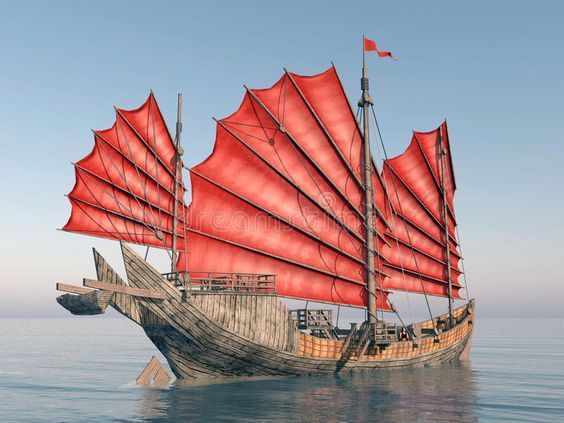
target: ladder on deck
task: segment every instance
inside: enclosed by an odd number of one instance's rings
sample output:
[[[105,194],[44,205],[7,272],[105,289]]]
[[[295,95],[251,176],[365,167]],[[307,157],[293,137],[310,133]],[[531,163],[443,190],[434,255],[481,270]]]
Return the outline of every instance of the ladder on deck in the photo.
[[[370,336],[371,328],[369,323],[363,322],[358,330],[355,325],[352,325],[351,330],[343,343],[341,350],[342,355],[340,360],[344,363],[350,360],[354,356],[356,361],[358,361],[370,344],[371,338]]]

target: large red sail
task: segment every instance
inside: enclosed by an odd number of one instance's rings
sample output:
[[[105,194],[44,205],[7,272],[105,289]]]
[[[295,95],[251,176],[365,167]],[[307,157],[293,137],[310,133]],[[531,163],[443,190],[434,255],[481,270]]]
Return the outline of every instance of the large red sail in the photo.
[[[333,66],[324,73],[307,77],[287,73],[270,89],[249,90],[237,112],[218,122],[214,151],[207,160],[191,170],[193,198],[189,213],[188,243],[191,251],[179,256],[178,270],[240,272],[277,274],[277,291],[283,296],[357,306],[366,306],[363,215],[361,169],[362,136]],[[385,292],[378,290],[379,308],[389,310]],[[383,186],[375,185],[375,198],[383,199]],[[384,275],[381,259],[377,254],[377,267],[381,279]],[[381,230],[379,244],[386,243]],[[383,218],[378,218],[376,224],[383,227]],[[386,201],[380,201],[380,207],[385,206]]]
[[[461,274],[458,264],[460,257],[457,248],[455,232],[456,222],[453,205],[454,192],[456,188],[446,122],[437,129],[428,133],[414,132],[410,146],[402,155],[385,161],[382,174],[393,206],[392,229],[385,232],[391,245],[384,253],[387,259],[384,267],[391,277],[385,279],[384,286],[389,289],[423,292],[431,295],[448,296],[447,248],[449,248],[452,289],[453,298],[459,298],[460,285],[457,278]],[[443,185],[446,190],[448,241],[446,237],[443,198]],[[443,163],[441,153],[444,148],[445,157]]]
[[[176,172],[177,158],[175,146],[153,95],[137,110],[116,109],[116,122],[110,129],[94,132],[94,148],[90,154],[75,164],[76,183],[69,196],[73,212],[63,230],[171,249],[174,232],[178,237],[178,270],[186,272],[220,272],[277,274],[277,292],[282,296],[361,307],[367,304],[365,255],[363,160],[364,139],[335,69],[331,68],[316,76],[303,76],[287,72],[270,89],[248,90],[240,107],[233,115],[218,121],[214,151],[204,162],[191,169],[192,203],[188,209],[183,200],[184,188],[180,171]],[[459,255],[455,238],[456,222],[453,205],[455,185],[447,128],[445,123],[437,130],[427,133],[416,132],[408,149],[400,156],[385,161],[381,174],[372,162],[374,198],[374,239],[378,308],[389,312],[388,290],[400,290],[442,296],[448,296],[448,276],[450,272],[453,298],[459,298]],[[174,229],[175,197],[178,204],[177,225]],[[446,192],[446,223],[442,187]]]
[[[175,146],[152,92],[145,103],[136,110],[116,109],[116,121],[109,130],[94,131],[94,146],[92,152],[75,164],[76,184],[68,196],[72,206],[72,213],[63,230],[125,241],[150,246],[168,248],[172,247],[175,196],[178,200],[178,250],[185,250],[185,225],[186,207],[183,200],[184,188],[180,171],[175,185],[175,171],[176,161]]]

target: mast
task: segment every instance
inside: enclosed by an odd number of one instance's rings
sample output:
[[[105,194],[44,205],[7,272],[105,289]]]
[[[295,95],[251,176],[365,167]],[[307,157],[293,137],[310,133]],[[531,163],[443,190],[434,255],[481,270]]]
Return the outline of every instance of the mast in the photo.
[[[450,263],[449,227],[448,226],[448,206],[446,193],[445,176],[445,161],[447,152],[443,143],[442,126],[441,126],[438,133],[441,158],[441,184],[444,228],[446,249],[445,265],[448,284],[448,301],[449,325],[451,328],[453,324],[453,314],[452,283]]]
[[[179,92],[177,100],[177,116],[175,140],[175,163],[174,186],[174,201],[173,226],[172,230],[173,234],[172,241],[171,268],[171,272],[174,274],[177,270],[176,266],[177,260],[177,240],[178,236],[177,232],[178,218],[178,184],[180,173],[182,170],[182,161],[181,163],[182,148],[180,143],[181,139],[182,125],[181,119],[182,107],[182,94]]]
[[[372,225],[374,215],[373,207],[372,163],[371,156],[369,126],[369,108],[373,103],[369,93],[369,81],[367,77],[366,62],[365,38],[363,35],[363,62],[361,84],[362,96],[358,103],[359,107],[362,107],[363,115],[364,159],[364,169],[363,173],[364,191],[365,217],[364,222],[366,238],[365,248],[366,250],[365,258],[367,298],[368,323],[375,323],[377,320],[377,307],[375,269],[374,258],[374,229]]]

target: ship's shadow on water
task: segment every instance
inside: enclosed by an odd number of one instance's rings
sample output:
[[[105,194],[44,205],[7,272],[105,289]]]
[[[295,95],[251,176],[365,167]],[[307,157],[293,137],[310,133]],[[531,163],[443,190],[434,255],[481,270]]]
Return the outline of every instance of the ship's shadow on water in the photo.
[[[207,421],[218,420],[241,421],[304,421],[308,422],[369,421],[478,421],[477,416],[473,412],[471,404],[475,402],[475,376],[470,364],[460,362],[438,367],[361,373],[344,373],[336,375],[261,379],[220,380],[194,383],[176,383],[168,389],[145,389],[138,414],[148,421]]]

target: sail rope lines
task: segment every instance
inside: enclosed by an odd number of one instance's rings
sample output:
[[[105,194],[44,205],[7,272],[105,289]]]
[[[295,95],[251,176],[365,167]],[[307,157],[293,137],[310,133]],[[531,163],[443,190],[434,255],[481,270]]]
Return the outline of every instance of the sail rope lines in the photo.
[[[133,211],[120,201],[114,194],[110,192],[105,188],[98,182],[91,177],[90,178],[103,193],[115,201],[118,206],[120,206],[121,210],[129,211],[133,217],[128,218],[152,231],[153,229],[150,225],[143,221],[135,217]],[[100,201],[88,185],[86,185],[86,189],[94,199],[99,207],[104,208]],[[114,232],[110,232],[106,230],[94,219],[88,215],[89,218],[107,234],[114,234]],[[114,228],[116,234],[122,234],[111,220],[109,220],[110,225]],[[136,232],[130,232],[126,232],[130,235],[135,235],[135,238],[138,238]],[[75,165],[79,169],[83,170],[79,165]],[[78,176],[82,181],[83,177]],[[75,198],[72,196],[68,196],[72,199]],[[136,200],[137,200],[136,196],[132,195]]]
[[[459,226],[455,226],[457,242],[461,257],[460,263],[461,263],[462,272],[466,293],[467,301],[468,305],[470,301],[470,297],[468,285],[465,268],[464,265],[464,258],[458,227]]]
[[[97,182],[93,181],[107,196],[111,198],[119,205],[121,209],[129,212],[131,216],[128,219],[132,220],[141,225],[144,226],[151,231],[154,231],[154,227],[136,217],[132,209],[121,202],[114,194],[110,192]],[[125,184],[127,189],[119,188],[121,190],[128,191],[131,196],[133,197],[140,209],[145,210],[139,201],[139,197],[133,193],[126,179],[124,174],[122,174],[110,155],[109,155],[105,145],[99,144],[103,149],[107,158],[109,158],[112,165]],[[110,220],[110,223],[114,228],[116,232],[110,232],[106,230],[97,222],[89,216],[90,219],[106,233],[110,235],[117,234],[122,234]],[[86,188],[94,198],[100,207],[104,207],[102,205],[88,186]],[[95,179],[100,179],[112,186],[116,187],[114,184],[94,174],[92,174]],[[92,173],[79,165],[75,163],[75,167],[89,174]],[[154,215],[150,216],[147,216],[144,210],[143,217],[146,218],[152,218],[153,221],[156,222]],[[138,233],[128,231],[128,235],[133,235],[137,238]],[[147,200],[142,200],[148,204],[150,204]]]
[[[122,125],[116,119],[116,122],[122,134],[122,136],[125,141],[128,150],[131,157],[134,157],[130,144],[124,129]],[[146,184],[143,184],[142,180],[137,163],[132,159],[132,165],[133,163],[138,178],[143,191],[145,198],[148,198],[146,191]],[[147,202],[153,221],[157,222],[157,219],[151,206],[150,202]],[[155,231],[160,229],[156,223],[155,223]],[[159,240],[158,233],[156,235]],[[126,119],[122,117],[123,121]],[[117,107],[116,110],[117,112]]]
[[[410,298],[409,296],[403,263],[403,258],[400,249],[399,245],[399,241],[394,237],[394,239],[400,262],[400,267],[402,276],[402,280],[404,287],[404,292],[408,308],[409,317],[413,325],[415,321],[413,316]],[[388,195],[386,195],[388,206],[391,210],[392,224],[395,232],[396,220],[393,211],[391,201]],[[377,150],[381,160],[384,156],[379,143],[376,143]],[[396,313],[401,322],[402,320],[398,313]],[[377,127],[379,125],[375,121]]]
[[[236,122],[223,122],[215,120],[232,135],[232,136],[259,158],[269,167],[277,173],[297,190],[297,199],[300,204],[299,199],[301,194],[308,199],[321,211],[342,227],[347,233],[347,235],[351,234],[355,236],[359,241],[363,241],[361,237],[343,223],[333,209],[329,210],[320,204],[318,200],[314,198],[309,194],[298,184],[295,181],[283,162],[276,149],[275,152],[280,163],[286,173],[282,172],[276,168],[273,164],[269,162],[245,142],[243,141],[229,129],[229,126],[235,126],[240,125],[245,126],[249,126],[262,129],[267,139],[270,139],[266,133],[264,125],[259,120],[259,125],[253,125],[243,124]],[[267,141],[239,129],[244,134],[261,142],[269,142]],[[317,237],[314,230],[306,219],[307,226],[311,228],[313,233],[308,232],[302,229],[307,235]],[[326,244],[331,248],[341,252],[340,248],[330,244]],[[355,248],[358,254],[362,255],[359,250]],[[267,129],[276,130],[276,128],[265,128]],[[353,258],[356,261],[361,259]],[[187,167],[186,169],[190,171]],[[256,118],[256,109],[255,116]]]
[[[290,146],[301,164],[314,184],[326,204],[331,212],[336,218],[341,228],[340,230],[345,233],[351,242],[351,244],[360,256],[362,256],[362,250],[356,247],[351,235],[341,221],[328,198],[321,188],[302,158],[302,153],[299,153],[291,139],[288,133],[283,133],[278,126],[279,126],[272,116],[270,118],[277,127],[267,129],[275,129],[275,134],[278,132],[282,133],[288,140]],[[268,135],[264,126],[258,115],[255,106],[255,100],[262,108],[266,108],[252,96],[251,104],[256,118],[268,141]],[[284,164],[280,156],[277,153],[277,157],[288,174],[289,177],[292,181],[296,181],[291,175]],[[302,215],[315,235],[316,233],[307,220],[302,210]],[[335,267],[335,275],[333,278],[333,285],[338,275]],[[329,270],[331,269],[325,262],[324,258],[322,256],[321,258]],[[323,176],[322,171],[318,169],[318,172]],[[270,111],[265,110],[268,116]],[[252,90],[246,89],[252,94]],[[285,95],[283,102],[285,103],[286,100]],[[298,186],[300,185],[295,182],[293,182]],[[285,106],[283,106],[283,110],[285,110]]]
[[[149,202],[146,190],[146,180],[144,184],[132,155],[132,159],[126,159],[135,167],[141,188],[145,197],[143,201],[147,203],[151,212],[151,216],[146,215],[145,211],[143,215],[145,217],[150,217],[153,222],[152,226],[151,226],[145,222],[135,218],[133,219],[144,226],[151,231],[155,233],[158,228],[156,218]],[[146,210],[141,204],[137,195],[134,194],[124,173],[119,168],[109,153],[106,145],[107,141],[99,135],[95,134],[104,142],[99,144],[102,148],[106,156],[121,179],[124,183],[127,189],[136,202],[140,209]],[[107,194],[119,204],[122,205],[113,194]],[[123,208],[127,210],[134,216],[133,209],[123,206]],[[158,187],[160,183],[157,179],[155,182]],[[116,227],[116,234],[122,234],[117,229]],[[151,179],[147,174],[145,179]],[[115,228],[115,225],[111,225]],[[132,234],[130,231],[128,234]]]
[[[160,240],[163,244],[164,248],[172,261],[172,256],[169,251],[166,247],[166,240],[162,230],[162,222],[159,222],[161,225],[155,225],[154,231],[156,238]],[[137,175],[141,186],[143,190],[145,197],[148,198],[146,191],[146,184],[143,183],[140,175],[139,168],[135,160],[132,160]],[[116,121],[121,131],[130,155],[134,158],[132,151],[129,141],[121,124],[117,121]],[[154,220],[156,219],[152,208],[150,202],[147,202],[149,209]],[[157,169],[159,162],[154,163]],[[121,118],[127,122],[124,116]],[[117,113],[121,115],[116,107]]]
[[[291,146],[292,150],[305,170],[319,192],[324,201],[334,215],[338,216],[331,203],[308,168],[305,164],[301,155],[297,150],[292,141],[289,140],[289,145]],[[332,270],[336,276],[333,276],[333,288],[336,281],[338,274],[335,261],[332,269],[326,261],[322,254],[320,249],[318,248],[319,255],[328,270]],[[307,219],[301,208],[301,204],[299,200],[299,191],[298,194],[298,203],[300,206],[300,211],[305,221],[314,234],[319,237],[315,230]],[[353,247],[360,256],[361,254],[361,250],[355,247],[350,234],[346,231],[344,231],[349,238]],[[283,105],[283,110],[285,110],[286,95],[284,95]],[[253,106],[257,119],[262,126],[262,124]],[[275,128],[275,134],[278,132],[282,133],[279,128]],[[279,155],[277,156],[282,164],[282,161]],[[295,180],[290,175],[291,180]],[[344,230],[341,226],[340,231]],[[282,127],[284,123],[282,120]],[[285,169],[287,168],[283,165]]]
[[[326,205],[328,206],[330,212],[337,218],[337,222],[341,228],[349,238],[353,247],[361,257],[363,251],[355,246],[352,238],[345,225],[338,216],[339,216],[333,207],[330,200],[327,197],[312,174],[310,170],[306,165],[302,157],[302,153],[298,152],[293,142],[289,139],[288,135],[281,132],[279,128],[267,128],[270,129],[275,129],[275,134],[279,132],[288,138],[290,147],[305,170],[319,192]],[[258,122],[266,137],[268,139],[266,129],[262,123],[254,106],[254,101],[251,101],[252,107]],[[295,180],[283,162],[282,158],[276,153],[279,161],[286,171],[289,178],[293,181],[295,185],[299,187],[299,185]],[[302,212],[302,216],[309,227],[318,238],[319,236],[306,218],[306,215]]]
[[[433,326],[436,334],[438,333],[433,317],[430,305],[419,267],[409,230],[405,221],[406,220],[400,219],[403,221],[406,232],[414,260],[414,261],[426,303],[428,311],[430,315]],[[371,108],[372,113],[375,123],[385,159],[388,160],[388,157],[382,135],[375,112],[373,104]],[[392,180],[392,186],[394,190],[395,196],[398,203],[400,213],[401,213],[403,217],[403,211],[401,203],[395,182],[393,177]],[[391,210],[393,216],[393,205],[389,199]],[[405,283],[405,277],[403,274],[403,265],[402,267],[402,273]],[[448,243],[447,244],[447,248],[449,248]],[[399,250],[399,243],[398,245],[398,252]]]

